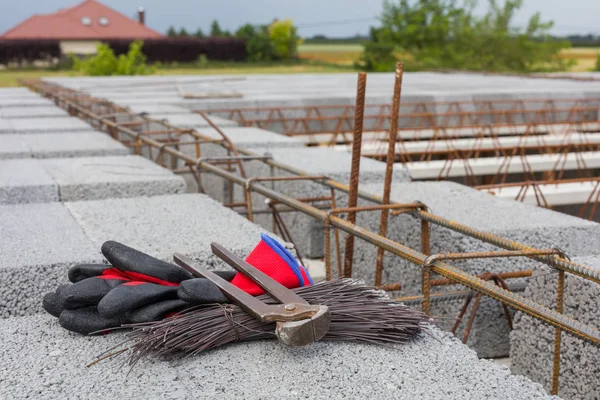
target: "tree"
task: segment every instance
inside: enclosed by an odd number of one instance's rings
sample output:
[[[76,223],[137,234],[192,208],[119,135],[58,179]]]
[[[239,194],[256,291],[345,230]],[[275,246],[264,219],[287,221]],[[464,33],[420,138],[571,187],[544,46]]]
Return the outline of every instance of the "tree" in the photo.
[[[174,27],[172,26],[170,26],[167,32],[167,36],[170,37],[176,37],[178,35]]]
[[[264,25],[257,27],[250,24],[247,24],[240,27],[236,32],[235,36],[238,38],[244,39],[246,43],[246,49],[247,59],[250,61],[271,61],[276,59],[275,50],[272,42],[269,36],[268,27]]]
[[[180,37],[188,37],[189,35],[185,28],[182,27],[179,32],[178,35]]]
[[[569,46],[568,42],[555,40],[548,34],[553,22],[543,22],[538,12],[530,18],[526,29],[515,28],[513,22],[515,13],[522,7],[523,0],[505,0],[501,3],[497,0],[488,0],[488,11],[482,17],[473,13],[477,5],[477,0],[465,0],[459,5],[457,0],[385,0],[380,20],[382,26],[371,29],[370,39],[365,45],[362,57],[362,66],[367,69],[376,70],[392,70],[395,61],[400,55],[410,61],[417,68],[423,69],[440,68],[498,71],[514,71],[525,72],[546,69],[564,69],[568,66],[566,62],[556,57],[561,49]]]
[[[223,32],[218,21],[217,20],[213,20],[211,24],[210,31],[210,36],[215,37],[219,37],[223,36]]]
[[[297,57],[297,47],[301,41],[297,34],[297,30],[292,21],[288,19],[284,20],[275,20],[269,27],[269,37],[273,45],[275,53],[278,59],[285,60],[291,59]]]
[[[201,28],[198,28],[194,34],[195,37],[200,38],[204,38],[205,36]]]

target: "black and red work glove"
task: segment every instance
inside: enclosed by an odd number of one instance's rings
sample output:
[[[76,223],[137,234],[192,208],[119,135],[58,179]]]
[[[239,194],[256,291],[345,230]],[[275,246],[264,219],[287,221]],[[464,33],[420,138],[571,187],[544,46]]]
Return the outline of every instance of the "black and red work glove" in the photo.
[[[69,279],[73,284],[59,287],[56,291],[45,296],[43,302],[44,309],[59,318],[59,322],[65,329],[84,334],[100,331],[127,323],[139,323],[163,319],[167,315],[190,305],[177,297],[178,284],[192,277],[188,272],[175,265],[162,261],[124,245],[113,241],[103,243],[102,252],[110,265],[76,265],[69,270]],[[204,302],[211,303],[227,301],[213,283],[205,280],[201,286],[206,287],[208,293],[203,296]],[[226,279],[230,279],[236,274],[229,272],[220,274]]]
[[[310,285],[314,283],[306,270],[288,250],[276,240],[265,234],[261,234],[261,240],[251,253],[246,257],[246,262],[263,272],[278,282],[290,289]],[[216,295],[211,292],[212,288],[207,288],[206,279],[200,278],[183,281],[178,290],[179,298],[193,304],[207,304],[206,297]],[[266,293],[258,285],[241,273],[235,273],[231,282],[235,286],[254,296],[256,296]]]

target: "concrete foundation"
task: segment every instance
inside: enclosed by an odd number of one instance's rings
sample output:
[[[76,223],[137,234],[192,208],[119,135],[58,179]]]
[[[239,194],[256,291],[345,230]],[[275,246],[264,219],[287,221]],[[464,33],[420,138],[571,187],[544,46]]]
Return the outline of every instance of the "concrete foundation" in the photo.
[[[535,381],[543,384],[547,391],[551,389],[554,337],[554,329],[522,313],[517,313],[515,320],[514,329],[511,333],[511,369],[513,373],[526,375]],[[566,333],[562,333],[561,362],[559,386],[559,395],[566,399],[600,399],[600,388],[598,384],[600,373],[600,348]],[[565,283],[564,312],[585,324],[600,329],[600,289],[599,285],[567,273]],[[555,271],[539,271],[530,282],[524,294],[532,300],[551,308],[556,308],[557,275]],[[574,258],[575,262],[600,269],[600,256]]]
[[[435,214],[482,231],[493,233],[501,237],[538,248],[551,248],[558,245],[568,254],[594,254],[600,244],[600,228],[599,224],[536,207],[502,199],[450,182],[393,184],[391,197],[394,202],[405,203],[419,200],[428,205]],[[489,299],[483,299],[467,343],[482,357],[500,357],[509,355],[509,330],[501,305]],[[488,251],[500,249],[493,246],[453,231],[433,225],[431,229],[431,253]],[[421,268],[398,257],[386,256],[384,265],[383,282],[388,283],[399,282],[403,285],[399,296],[420,295]],[[538,271],[548,270],[543,264],[523,258],[508,259],[490,259],[459,261],[450,263],[471,273],[500,272],[532,269]],[[410,215],[391,217],[388,229],[388,238],[412,248],[419,249],[421,245],[420,234],[420,222]],[[376,252],[375,247],[359,240],[355,243],[354,264],[354,274],[370,282],[374,280]],[[451,327],[464,301],[437,303],[431,314],[439,317],[438,325],[446,330]],[[358,222],[360,226],[377,231],[379,222],[379,213],[359,215]],[[382,195],[382,185],[367,185],[362,189],[375,194]],[[463,320],[457,333],[461,339],[467,322]],[[460,287],[447,286],[437,290],[451,291]]]
[[[104,133],[91,132],[87,132],[52,134],[10,134],[0,135],[0,159],[25,158],[55,158],[127,155],[131,152],[127,148]]]
[[[522,377],[510,375],[507,367],[499,366],[484,360],[478,360],[474,352],[439,330],[431,327],[431,336],[423,335],[410,343],[396,348],[340,342],[322,342],[309,346],[295,349],[283,347],[275,341],[247,342],[229,346],[179,361],[143,360],[129,372],[128,367],[120,368],[122,358],[102,362],[89,368],[84,367],[100,354],[123,341],[123,334],[117,333],[95,338],[70,334],[60,328],[54,318],[45,315],[13,319],[0,326],[5,348],[0,366],[0,378],[5,384],[0,387],[0,396],[16,398],[36,397],[51,398],[77,397],[89,399],[112,397],[119,398],[238,398],[253,399],[276,398],[337,398],[458,399],[550,399],[538,385]]]

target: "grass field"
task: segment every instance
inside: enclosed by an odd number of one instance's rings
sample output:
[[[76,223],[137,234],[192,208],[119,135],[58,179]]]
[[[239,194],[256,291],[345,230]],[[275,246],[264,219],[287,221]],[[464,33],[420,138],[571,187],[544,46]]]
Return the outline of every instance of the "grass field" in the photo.
[[[334,63],[342,65],[352,65],[360,56],[362,50],[362,46],[358,44],[307,44],[299,47],[300,57],[307,60]],[[600,53],[600,48],[571,48],[563,51],[560,55],[561,58],[575,60],[576,64],[572,67],[571,71],[575,72],[588,71],[594,68],[597,58]]]
[[[359,44],[304,44],[299,47],[299,53],[301,58],[306,60],[317,61],[342,65],[351,65],[358,60],[362,51],[362,46]]]

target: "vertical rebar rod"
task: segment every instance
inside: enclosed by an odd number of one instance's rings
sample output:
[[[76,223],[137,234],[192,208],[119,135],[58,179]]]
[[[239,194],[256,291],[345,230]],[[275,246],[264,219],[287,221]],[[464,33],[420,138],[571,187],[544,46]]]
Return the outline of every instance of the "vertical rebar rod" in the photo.
[[[388,138],[388,147],[386,159],[386,166],[382,204],[386,205],[390,203],[390,196],[393,173],[393,168],[395,157],[396,140],[398,129],[398,120],[399,116],[403,71],[403,64],[399,61],[396,66],[395,82],[393,96],[393,101],[391,113],[390,128]],[[377,250],[375,277],[374,285],[380,286],[382,282],[382,277],[384,254],[384,249],[380,247]],[[379,236],[387,237],[387,230],[389,214],[389,210],[385,208],[381,210]]]
[[[342,277],[342,264],[341,255],[340,236],[338,228],[334,228],[336,256],[336,260],[337,266],[338,277]],[[331,203],[332,209],[337,209],[336,194],[334,188],[331,188]]]
[[[423,297],[422,310],[425,314],[430,315],[431,303],[430,294],[431,296],[431,269],[425,266],[422,270],[422,293]],[[430,255],[431,251],[430,246],[430,226],[429,221],[421,218],[421,249],[422,253],[426,255]]]
[[[358,189],[361,151],[364,115],[367,75],[363,72],[358,74],[358,79],[354,123],[354,129],[352,151],[352,159],[348,197],[348,207],[356,207],[358,198]],[[352,270],[354,247],[354,235],[347,235],[345,245],[344,272],[344,277],[352,277]],[[356,224],[356,212],[349,212],[347,220],[352,224]]]
[[[554,351],[552,378],[552,395],[558,395],[559,387],[560,364],[561,342],[561,328],[555,328]],[[564,310],[564,296],[565,274],[564,270],[558,270],[558,277],[557,298],[556,311],[562,314]]]

